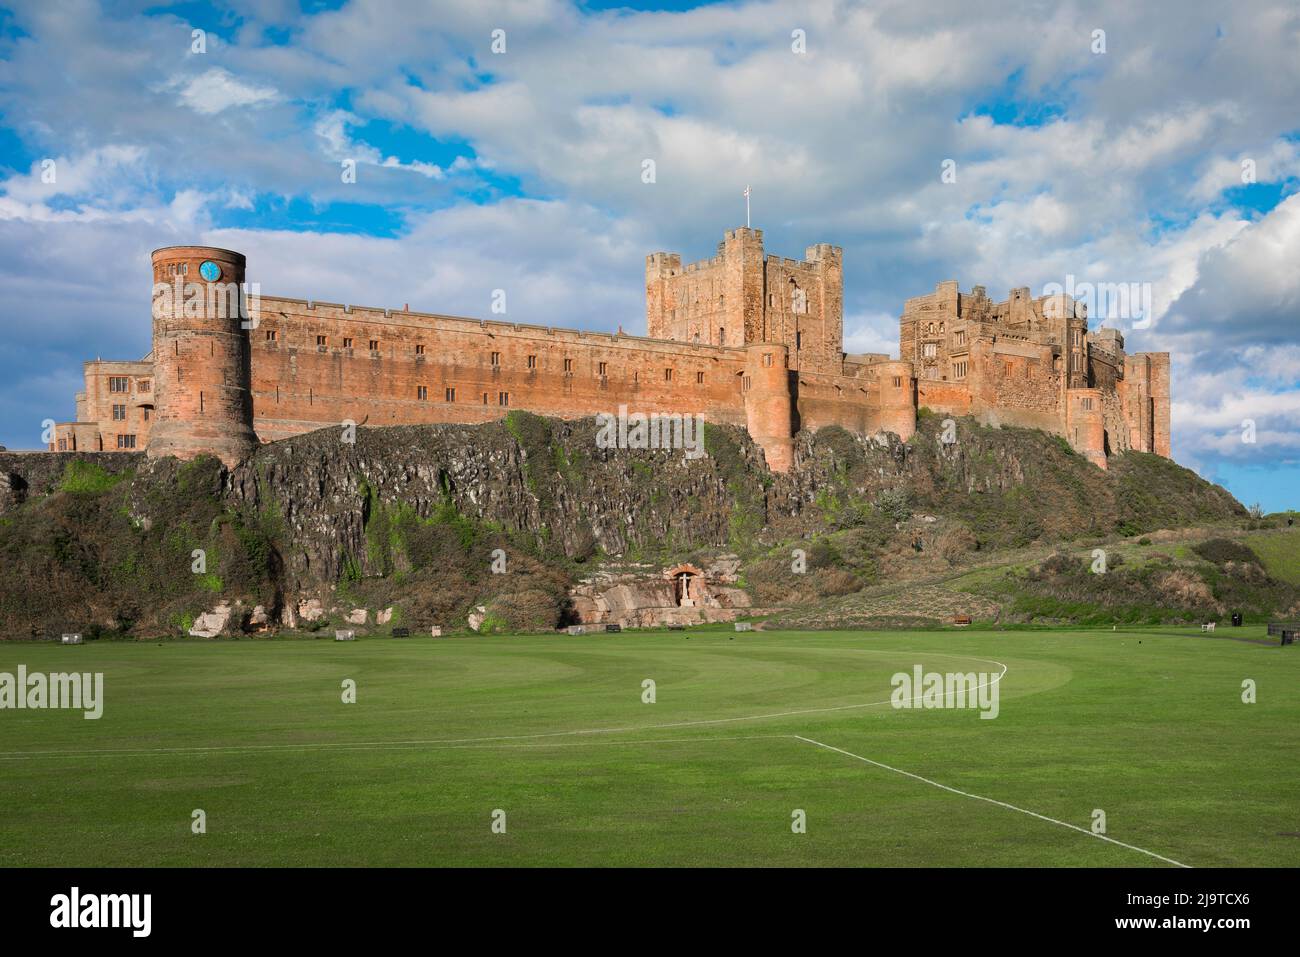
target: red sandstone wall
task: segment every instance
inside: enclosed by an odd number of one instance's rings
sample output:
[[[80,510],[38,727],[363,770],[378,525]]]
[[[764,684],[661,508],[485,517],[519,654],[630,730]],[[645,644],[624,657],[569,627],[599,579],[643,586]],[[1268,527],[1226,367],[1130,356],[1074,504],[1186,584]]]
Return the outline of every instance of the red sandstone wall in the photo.
[[[633,412],[701,413],[710,421],[740,425],[745,422],[740,380],[746,357],[742,350],[495,322],[359,308],[264,297],[252,349],[254,423],[264,442],[350,419],[372,425],[493,421],[515,408],[568,419],[616,411],[623,403]],[[380,345],[374,355],[368,347],[372,339]],[[326,345],[317,347],[317,335],[326,337]],[[446,389],[456,390],[449,402]]]
[[[1067,437],[1073,448],[1104,470],[1108,467],[1104,447],[1104,411],[1101,391],[1096,389],[1071,389],[1068,393]]]
[[[918,408],[927,408],[935,412],[952,415],[967,415],[971,413],[971,393],[966,383],[957,383],[918,379],[916,383],[917,404]]]

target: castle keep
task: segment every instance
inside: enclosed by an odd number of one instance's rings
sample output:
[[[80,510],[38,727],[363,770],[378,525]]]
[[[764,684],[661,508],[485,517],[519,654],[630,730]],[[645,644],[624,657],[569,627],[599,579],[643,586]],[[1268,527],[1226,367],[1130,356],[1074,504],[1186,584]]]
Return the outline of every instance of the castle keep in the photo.
[[[713,258],[683,266],[679,254],[659,252],[646,257],[646,337],[262,296],[242,320],[238,306],[246,259],[238,252],[203,246],[167,247],[154,252],[153,352],[138,362],[86,362],[84,391],[76,396],[77,421],[57,424],[51,450],[147,449],[150,456],[213,453],[232,465],[261,443],[329,426],[488,422],[516,407],[556,418],[588,417],[626,405],[633,413],[700,414],[710,422],[746,427],[776,472],[791,467],[795,432],[835,424],[861,433],[891,432],[906,440],[914,433],[918,408],[1057,433],[1102,469],[1109,455],[1131,449],[1169,456],[1169,357],[1166,352],[1125,355],[1123,337],[1113,328],[1089,332],[1084,307],[1065,295],[1031,298],[1028,289],[1015,289],[1003,303],[990,300],[981,286],[964,295],[955,281],[941,282],[932,294],[907,300],[900,322],[900,356],[843,353],[843,250],[823,243],[808,248],[800,261],[764,254],[762,230],[739,227],[726,233]],[[178,294],[182,288],[210,293],[193,301]]]

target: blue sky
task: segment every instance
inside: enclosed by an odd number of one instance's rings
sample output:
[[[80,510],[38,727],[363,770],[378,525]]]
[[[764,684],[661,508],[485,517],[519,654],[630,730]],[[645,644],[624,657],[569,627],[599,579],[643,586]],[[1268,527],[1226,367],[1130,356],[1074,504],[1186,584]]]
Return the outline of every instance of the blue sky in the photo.
[[[273,294],[484,316],[492,289],[506,288],[511,318],[592,329],[644,329],[643,256],[658,249],[708,257],[725,229],[743,223],[745,183],[770,252],[795,257],[815,241],[845,247],[847,349],[897,352],[896,319],[904,300],[952,277],[1002,299],[1010,288],[1076,281],[1138,284],[1152,296],[1151,321],[1114,315],[1130,349],[1174,354],[1174,457],[1254,504],[1300,507],[1300,245],[1300,12],[1292,2],[1049,5],[991,2],[612,4],[550,0],[462,3],[345,2],[110,3],[73,0],[0,7],[0,314],[8,334],[0,344],[0,444],[34,447],[44,418],[70,419],[84,358],[137,358],[149,349],[148,251],[168,243],[207,242],[245,251],[251,279]],[[356,161],[356,183],[341,181],[343,161]],[[655,183],[641,181],[644,160],[655,160]],[[1256,442],[1242,441],[1245,421],[1254,422]],[[940,179],[951,159],[956,182]]]

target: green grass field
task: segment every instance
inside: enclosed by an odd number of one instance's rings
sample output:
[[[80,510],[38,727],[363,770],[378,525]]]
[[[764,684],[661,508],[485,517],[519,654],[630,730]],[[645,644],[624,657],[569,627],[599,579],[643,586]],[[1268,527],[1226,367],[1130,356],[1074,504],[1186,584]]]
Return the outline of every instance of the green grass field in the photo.
[[[1300,866],[1300,649],[1205,638],[1188,628],[1121,631],[749,633],[709,630],[575,637],[96,643],[75,647],[0,642],[0,672],[103,671],[105,712],[97,722],[72,711],[0,710],[0,865],[492,865],[1161,866],[1143,850],[1192,866]],[[889,705],[891,676],[918,664],[928,671],[1005,672],[995,721],[970,710],[896,710]],[[1094,808],[1105,811],[1112,844],[1089,834]],[[1258,704],[1241,703],[1242,681],[1257,684]],[[195,808],[206,813],[207,834],[190,833]],[[342,703],[344,679],[356,680],[357,703]],[[642,703],[642,681],[656,681],[656,703]],[[791,832],[794,810],[806,812],[807,833]],[[506,811],[506,833],[490,829],[495,809]]]

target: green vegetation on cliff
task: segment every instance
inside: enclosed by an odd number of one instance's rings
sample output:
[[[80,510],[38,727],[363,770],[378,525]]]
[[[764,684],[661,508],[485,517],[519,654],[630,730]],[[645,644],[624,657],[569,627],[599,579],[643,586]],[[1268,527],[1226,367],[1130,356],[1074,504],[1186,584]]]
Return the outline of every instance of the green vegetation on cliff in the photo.
[[[1033,564],[1017,557],[1060,548],[1193,525],[1220,527],[1235,535],[1251,519],[1229,494],[1165,459],[1133,453],[1115,457],[1104,473],[1044,432],[986,428],[958,418],[953,442],[944,441],[944,420],[925,414],[910,442],[829,428],[797,437],[793,470],[773,475],[743,429],[706,425],[704,458],[687,459],[681,450],[598,449],[595,420],[569,422],[513,411],[503,421],[479,426],[360,428],[354,445],[325,430],[261,447],[249,462],[231,472],[209,457],[186,463],[138,458],[52,457],[62,473],[51,473],[43,457],[0,456],[0,471],[11,476],[9,498],[0,497],[0,558],[11,572],[0,583],[0,628],[6,636],[52,636],[66,630],[143,635],[173,633],[221,600],[236,603],[244,615],[260,604],[273,619],[308,598],[393,610],[406,624],[460,626],[477,608],[489,628],[553,627],[567,619],[567,593],[592,563],[640,563],[651,570],[693,556],[732,552],[742,560],[741,579],[759,606],[863,605],[883,588],[957,578],[976,568]],[[1053,598],[1031,577],[970,590],[1014,618],[1061,617],[1044,601],[1058,601],[1071,618],[1113,614],[1126,620],[1168,620],[1134,611],[1159,605],[1153,594],[1181,594],[1180,615],[1240,602],[1262,617],[1286,598],[1277,587],[1300,576],[1280,542],[1268,541],[1245,573],[1196,555],[1176,558],[1204,587],[1177,592],[1159,568],[1114,578],[1107,596],[1070,577],[1050,584],[1066,589]],[[496,548],[505,554],[507,574],[491,572]],[[791,572],[795,548],[805,553],[804,574]],[[206,567],[194,570],[195,549],[206,554]],[[20,472],[45,468],[35,485]]]

